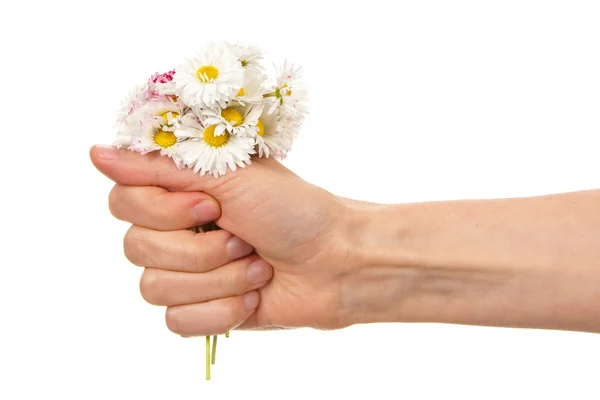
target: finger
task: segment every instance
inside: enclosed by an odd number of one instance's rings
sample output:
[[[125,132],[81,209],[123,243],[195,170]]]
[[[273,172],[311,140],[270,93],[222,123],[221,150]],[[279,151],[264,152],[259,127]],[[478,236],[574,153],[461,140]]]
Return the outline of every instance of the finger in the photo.
[[[119,184],[130,186],[159,186],[171,191],[209,191],[220,186],[236,177],[252,175],[264,179],[268,171],[295,176],[290,171],[273,158],[260,158],[252,161],[252,168],[239,167],[235,172],[229,171],[218,179],[208,175],[202,176],[193,173],[191,168],[178,169],[174,162],[169,157],[161,156],[157,151],[143,155],[124,149],[117,149],[112,146],[95,145],[90,150],[90,158],[97,169],[110,179]]]
[[[109,208],[112,214],[118,219],[151,229],[160,230],[178,230],[185,229],[217,220],[220,216],[220,204],[210,196],[201,192],[170,192],[160,187],[148,186],[124,186],[116,183],[109,195]]]
[[[273,268],[266,262],[256,255],[252,255],[204,273],[196,273],[180,272],[151,268],[146,268],[140,280],[140,291],[144,299],[151,304],[161,306],[171,306],[205,302],[211,300],[241,295],[264,286],[271,278],[273,274]]]
[[[260,297],[257,291],[251,291],[241,296],[237,296],[200,303],[168,307],[166,311],[166,323],[169,329],[173,332],[186,337],[197,336],[218,335],[234,329],[246,320],[253,313],[260,303]]]
[[[158,231],[132,225],[126,234],[124,240],[124,247],[125,255],[129,261],[135,265],[147,267],[186,272],[205,272],[224,265],[235,260],[251,254],[253,250],[252,246],[224,230],[219,230],[200,233],[196,233],[190,230],[172,231]]]
[[[172,191],[201,191],[211,184],[215,183],[216,179],[211,176],[200,177],[189,168],[179,170],[175,164],[169,157],[161,156],[158,152],[154,152],[142,155],[138,153],[124,149],[117,149],[112,146],[102,146],[98,145],[92,147],[90,151],[90,157],[96,168],[110,179],[122,185],[137,186],[160,186]]]

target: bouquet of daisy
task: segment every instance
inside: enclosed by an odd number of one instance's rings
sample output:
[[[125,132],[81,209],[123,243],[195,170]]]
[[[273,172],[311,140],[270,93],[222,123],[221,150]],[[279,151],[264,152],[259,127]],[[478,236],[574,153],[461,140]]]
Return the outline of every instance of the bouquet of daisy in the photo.
[[[299,68],[285,61],[282,67],[275,69],[275,75],[269,75],[262,64],[264,54],[256,47],[214,41],[200,49],[175,69],[164,73],[155,73],[143,84],[136,86],[125,100],[117,118],[117,135],[114,145],[144,154],[156,151],[171,158],[179,169],[190,168],[201,176],[208,174],[217,178],[227,173],[250,164],[252,156],[283,158],[289,152],[307,112],[306,88],[302,85]],[[210,380],[210,364],[214,364],[217,339],[214,335],[211,354],[210,337],[206,337],[206,378]],[[219,229],[213,222],[204,226],[190,228],[197,232]]]
[[[286,61],[282,68],[276,68],[275,80],[270,78],[262,64],[263,54],[258,48],[218,42],[208,44],[174,70],[164,73],[155,73],[145,84],[135,87],[123,104],[117,123],[118,132],[114,145],[144,154],[155,151],[172,159],[179,168],[189,167],[201,175],[212,174],[216,178],[251,163],[251,156],[284,158],[289,151],[307,113],[306,100],[306,90],[300,79],[300,69]]]

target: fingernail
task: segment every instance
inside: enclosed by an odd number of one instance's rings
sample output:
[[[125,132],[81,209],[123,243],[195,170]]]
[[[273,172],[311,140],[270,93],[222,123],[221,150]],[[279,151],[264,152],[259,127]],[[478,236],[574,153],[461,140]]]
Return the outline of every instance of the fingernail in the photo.
[[[258,292],[254,291],[253,291],[245,294],[244,293],[243,299],[245,306],[246,310],[249,311],[256,309],[259,303],[259,296]]]
[[[247,277],[249,282],[253,285],[260,284],[266,282],[271,276],[271,269],[270,265],[263,260],[259,259],[254,261],[248,266]]]
[[[219,207],[214,201],[210,200],[203,200],[192,208],[193,217],[197,222],[202,223],[213,221],[219,218]]]
[[[96,145],[95,148],[97,154],[99,158],[105,159],[108,160],[114,160],[120,158],[120,152],[116,147],[107,145]]]
[[[245,256],[251,254],[253,250],[252,246],[238,237],[234,236],[228,242],[226,246],[228,254],[231,260],[235,260]]]

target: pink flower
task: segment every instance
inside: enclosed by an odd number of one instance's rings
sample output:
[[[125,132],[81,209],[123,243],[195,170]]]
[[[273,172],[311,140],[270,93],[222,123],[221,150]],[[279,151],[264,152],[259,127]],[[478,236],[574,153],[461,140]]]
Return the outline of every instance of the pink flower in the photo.
[[[167,83],[172,81],[174,77],[175,71],[176,70],[171,70],[171,71],[164,73],[160,74],[157,72],[151,76],[150,80],[149,78],[149,83],[151,82],[156,84],[157,83]]]
[[[172,70],[165,73],[160,73],[156,72],[150,77],[147,83],[146,100],[151,100],[174,94],[174,84],[173,80],[175,72],[175,70]]]

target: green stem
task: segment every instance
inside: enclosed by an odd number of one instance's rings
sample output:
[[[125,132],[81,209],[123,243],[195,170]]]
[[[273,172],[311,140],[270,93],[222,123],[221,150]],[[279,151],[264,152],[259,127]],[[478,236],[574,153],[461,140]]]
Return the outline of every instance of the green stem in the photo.
[[[211,376],[210,375],[210,367],[211,363],[210,348],[210,336],[206,336],[206,380],[210,380]]]
[[[211,362],[214,366],[216,357],[217,341],[217,335],[214,335],[213,338],[212,355]]]
[[[263,95],[263,98],[273,97],[277,97],[277,92],[271,92],[273,93],[268,93]]]
[[[217,335],[213,335],[212,352],[211,356],[211,351],[210,336],[205,336],[206,342],[206,381],[211,379],[210,367],[211,369],[211,364],[215,364],[216,357],[217,341]],[[216,230],[219,230],[220,228],[215,222],[211,222],[200,227],[196,226],[189,228],[196,233],[205,232]],[[229,332],[227,332],[225,337],[229,337]]]
[[[229,338],[229,336],[230,332],[228,330],[225,334],[225,337],[228,338]]]

